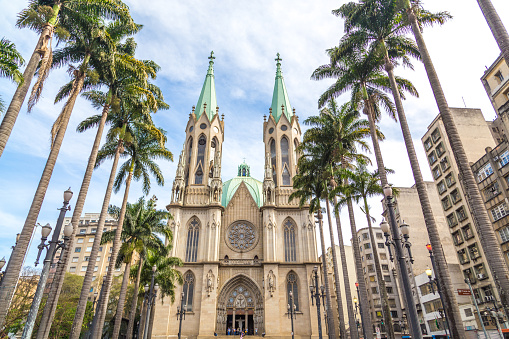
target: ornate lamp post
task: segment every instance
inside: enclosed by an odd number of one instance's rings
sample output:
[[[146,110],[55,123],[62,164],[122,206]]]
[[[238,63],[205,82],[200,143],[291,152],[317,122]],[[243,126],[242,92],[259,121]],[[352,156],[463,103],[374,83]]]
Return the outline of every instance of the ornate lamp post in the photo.
[[[39,250],[35,264],[37,266],[43,250],[48,249],[45,257],[41,274],[30,310],[27,319],[22,336],[23,339],[31,338],[32,333],[42,297],[48,277],[50,268],[57,250],[61,249],[62,255],[73,232],[73,225],[70,223],[65,226],[63,231],[64,235],[62,242],[59,239],[65,214],[70,209],[69,202],[74,194],[71,192],[70,188],[63,193],[64,199],[63,206],[60,210],[60,212],[54,232],[51,241],[46,245],[46,241],[52,229],[48,223],[42,227],[41,232],[42,237],[40,245],[38,247]]]
[[[354,316],[357,333],[357,336],[360,337],[358,331],[359,333],[359,330],[360,324],[358,319],[357,318],[358,307],[359,307],[358,301],[357,297],[354,297],[353,299],[355,310]]]
[[[157,268],[155,264],[152,268],[152,275],[150,289],[148,295],[144,296],[146,297],[147,312],[146,313],[144,327],[143,339],[147,338],[150,320],[150,313],[151,307],[155,301],[155,299],[157,292],[159,286],[156,283],[154,287],[155,277],[155,275]]]
[[[409,226],[404,223],[400,226],[400,230],[398,229],[394,212],[394,201],[392,189],[389,185],[385,185],[383,191],[386,198],[387,207],[389,214],[390,225],[384,220],[380,225],[386,239],[386,244],[389,250],[390,258],[392,262],[394,260],[392,254],[390,245],[394,246],[396,258],[401,275],[402,285],[405,295],[407,306],[408,317],[410,322],[413,339],[422,339],[422,335],[419,324],[417,312],[411,289],[411,285],[408,273],[408,266],[403,251],[403,246],[405,246],[408,250],[410,262],[413,262],[413,258],[411,257],[409,237]],[[403,236],[404,240],[400,239],[400,232]],[[390,234],[392,234],[392,240],[390,240]]]
[[[321,296],[319,292],[318,279],[318,266],[314,266],[313,270],[314,276],[314,285],[309,285],[312,303],[312,306],[314,306],[313,298],[317,299],[316,300],[317,314],[318,321],[318,325],[319,339],[322,339],[321,315],[320,312],[320,298]]]
[[[294,304],[293,295],[293,291],[290,291],[289,296],[289,304],[287,305],[288,315],[288,316],[291,320],[291,329],[292,339],[294,339],[294,323],[293,319],[297,318],[296,317],[296,305]]]
[[[182,320],[185,320],[185,316],[187,305],[184,304],[184,298],[185,296],[183,291],[181,294],[181,306],[177,306],[177,319],[179,322],[179,326],[178,339],[181,339],[181,332],[182,324]]]
[[[363,336],[365,339],[366,335],[365,324],[364,320],[364,316],[361,304],[359,301],[359,309],[361,321]],[[357,282],[355,284],[358,298],[360,301],[359,283]]]
[[[435,269],[436,271],[436,265],[434,256],[432,252],[432,248],[431,244],[427,243],[426,248],[428,249],[433,269],[427,268],[426,271],[425,271],[429,279],[431,288],[433,294],[435,294],[435,286],[436,284],[436,289],[438,292],[442,306],[444,309],[444,315],[447,327],[445,330],[445,334],[447,335],[447,330],[448,328],[450,332],[450,326],[447,313],[445,309],[445,306],[439,281],[436,277],[432,279],[432,274]]]

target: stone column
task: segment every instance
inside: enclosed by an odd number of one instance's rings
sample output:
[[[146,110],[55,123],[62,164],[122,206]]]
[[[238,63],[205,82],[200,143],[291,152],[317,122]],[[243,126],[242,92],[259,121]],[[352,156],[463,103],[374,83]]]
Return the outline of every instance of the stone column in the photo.
[[[235,318],[236,309],[234,307],[233,310],[233,314],[232,325],[232,329],[234,330],[236,329]]]

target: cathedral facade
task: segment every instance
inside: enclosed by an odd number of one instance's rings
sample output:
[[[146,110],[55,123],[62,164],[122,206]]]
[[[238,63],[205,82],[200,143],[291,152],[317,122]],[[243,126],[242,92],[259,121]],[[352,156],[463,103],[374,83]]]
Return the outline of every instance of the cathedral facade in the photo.
[[[309,286],[313,284],[312,278],[313,267],[319,265],[315,232],[315,221],[307,208],[299,208],[297,199],[289,203],[289,196],[293,192],[292,177],[296,174],[298,155],[296,149],[301,139],[301,130],[295,110],[291,107],[281,71],[281,60],[278,54],[274,91],[268,118],[263,119],[263,144],[265,148],[265,168],[263,182],[251,177],[250,168],[245,162],[238,167],[238,176],[223,183],[221,176],[221,159],[225,128],[225,124],[217,106],[212,53],[206,77],[197,105],[193,109],[186,128],[186,140],[180,156],[170,203],[167,208],[174,218],[169,221],[173,234],[173,255],[182,258],[185,266],[179,267],[185,282],[176,288],[176,301],[172,304],[168,298],[157,302],[152,338],[176,338],[179,329],[177,314],[183,292],[186,313],[182,328],[182,338],[200,338],[226,335],[234,329],[240,329],[248,334],[276,338],[291,338],[291,324],[287,313],[291,294],[295,307],[294,333],[297,338],[318,338],[317,311],[312,305]]]

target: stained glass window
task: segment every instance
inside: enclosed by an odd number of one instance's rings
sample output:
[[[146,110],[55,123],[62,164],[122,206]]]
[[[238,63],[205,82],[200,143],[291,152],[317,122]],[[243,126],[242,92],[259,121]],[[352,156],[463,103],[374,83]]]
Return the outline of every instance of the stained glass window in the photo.
[[[288,274],[287,279],[287,294],[288,304],[290,304],[290,292],[292,292],[293,296],[293,303],[295,306],[295,310],[299,312],[299,304],[298,291],[297,276],[293,271]]]
[[[184,307],[187,312],[189,312],[193,311],[193,307],[194,285],[194,274],[190,271],[185,274],[184,279],[183,291],[184,293]]]
[[[285,257],[285,261],[290,262],[296,262],[296,243],[295,226],[293,222],[289,219],[284,222],[284,235]]]
[[[197,219],[193,218],[189,225],[187,242],[186,251],[186,262],[196,262],[197,260],[197,254],[199,235],[199,223]]]

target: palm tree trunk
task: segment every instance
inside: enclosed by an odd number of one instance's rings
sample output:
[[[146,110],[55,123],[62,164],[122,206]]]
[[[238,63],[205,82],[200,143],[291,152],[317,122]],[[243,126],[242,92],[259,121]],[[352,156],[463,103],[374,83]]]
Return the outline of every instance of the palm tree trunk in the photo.
[[[331,243],[331,247],[333,266],[335,286],[335,290],[336,294],[338,311],[339,321],[339,338],[346,338],[346,330],[344,318],[343,305],[341,293],[340,283],[338,271],[338,267],[337,260],[333,229],[332,224],[332,220],[330,210],[330,204],[328,196],[326,199],[327,213]]]
[[[126,182],[125,190],[122,204],[118,220],[118,224],[113,242],[112,251],[108,271],[106,277],[105,292],[103,297],[103,301],[99,315],[100,315],[98,324],[103,324],[106,314],[106,310],[108,303],[113,278],[113,274],[115,270],[115,264],[116,260],[121,244],[121,235],[127,206],[127,202],[129,193],[130,185],[132,180],[133,174],[134,162],[132,162],[131,166]],[[98,326],[94,335],[94,338],[99,338],[102,331],[102,326]]]
[[[347,263],[345,250],[343,238],[342,233],[339,211],[336,209],[335,211],[336,223],[338,234],[338,239],[340,251],[341,260],[342,264],[343,276],[345,290],[345,294],[347,305],[349,324],[350,334],[350,338],[354,339],[358,339],[358,333],[357,326],[353,309],[351,290]],[[334,206],[337,206],[337,196],[334,196]]]
[[[61,124],[56,134],[44,169],[36,191],[26,220],[21,233],[17,244],[12,252],[6,271],[4,274],[0,291],[0,328],[4,326],[5,319],[19,276],[24,260],[37,220],[52,174],[63,140],[72,111],[77,97],[83,86],[85,76],[83,72],[80,72],[74,81],[72,93],[65,106],[61,115]]]
[[[460,174],[459,177],[465,189],[468,204],[473,215],[480,236],[480,240],[497,287],[504,310],[508,315],[509,305],[509,270],[503,258],[501,248],[496,236],[483,201],[459,135],[440,83],[432,62],[412,8],[408,7],[407,13],[412,26],[412,30],[418,46],[440,113]],[[437,259],[437,263],[441,268],[446,266],[445,259],[440,247],[438,248],[433,248],[433,253]]]
[[[496,41],[507,64],[509,65],[509,35],[503,23],[493,5],[490,0],[477,0],[478,3],[488,24],[493,35]]]
[[[38,42],[23,74],[23,82],[17,87],[10,104],[0,126],[0,157],[1,157],[11,133],[32,81],[40,61],[45,54],[46,53],[51,53],[49,45],[53,31],[53,25],[48,23],[44,27],[40,35]],[[0,326],[4,325],[0,315]]]
[[[450,274],[448,269],[439,234],[429,199],[420,168],[409,127],[407,121],[399,91],[393,71],[394,67],[389,58],[386,51],[385,62],[385,66],[390,82],[393,95],[404,140],[411,166],[416,187],[430,242],[434,249],[436,245],[437,255],[441,258],[436,261],[442,264],[436,266],[437,270],[437,276],[440,282],[445,303],[444,309],[448,316],[452,338],[465,338],[465,333]]]
[[[123,311],[125,303],[127,291],[127,287],[129,279],[130,268],[131,266],[131,261],[126,263],[119,298],[118,302],[117,309],[113,330],[112,339],[118,339],[120,332],[123,315]]]
[[[72,248],[74,241],[76,232],[81,216],[91,180],[105,124],[110,106],[109,102],[103,107],[102,115],[91,152],[80,190],[74,209],[73,216],[71,222],[74,227],[74,231],[69,240],[69,248]],[[41,324],[38,330],[36,339],[47,339],[51,328],[62,287],[65,274],[71,255],[70,251],[64,251],[62,258],[62,264],[58,265],[56,274],[51,286],[50,292],[45,306],[41,320]]]
[[[148,329],[148,333],[147,338],[151,339],[154,319],[155,318],[155,314],[156,302],[158,300],[154,300],[154,302],[152,306],[151,307],[150,319],[148,320],[150,321]]]
[[[362,266],[360,250],[359,245],[359,241],[357,235],[357,231],[352,201],[349,198],[347,201],[347,205],[350,222],[352,237],[352,244],[354,255],[356,269],[357,281],[359,285],[359,290],[360,298],[359,302],[362,306],[362,308],[364,315],[362,319],[365,325],[364,327],[366,331],[365,335],[367,339],[373,339],[373,329],[370,309],[368,300],[367,289],[364,277]]]
[[[118,164],[121,148],[123,148],[123,141],[119,139],[113,162],[108,183],[106,190],[100,215],[97,230],[91,252],[81,292],[69,338],[72,339],[79,339],[85,313],[90,287],[91,287],[95,264],[99,249],[104,227],[110,200]],[[97,327],[100,327],[102,332],[103,323],[97,322]]]
[[[143,266],[143,261],[142,254],[140,254],[140,260],[138,264],[139,266],[137,271],[137,275],[134,287],[133,298],[130,311],[128,328],[127,332],[126,339],[131,339],[133,335],[134,328],[134,324],[136,313],[138,298],[140,281],[142,268]]]
[[[375,269],[377,277],[380,295],[381,295],[382,309],[385,322],[385,327],[387,334],[388,338],[393,339],[395,338],[395,336],[391,312],[384,277],[383,277],[379,258],[378,253],[378,246],[375,240],[375,237],[372,226],[371,217],[369,211],[369,207],[367,201],[367,197],[363,195],[364,204],[364,208],[366,215],[371,245],[373,253]]]
[[[334,324],[332,316],[332,311],[330,290],[329,286],[328,277],[328,273],[327,262],[325,254],[326,254],[326,250],[324,238],[323,224],[323,220],[320,216],[319,221],[319,225],[320,237],[322,253],[323,277],[323,284],[325,289],[326,299],[327,321],[328,335],[329,339],[336,338]],[[321,215],[321,211],[318,211],[319,215]]]

